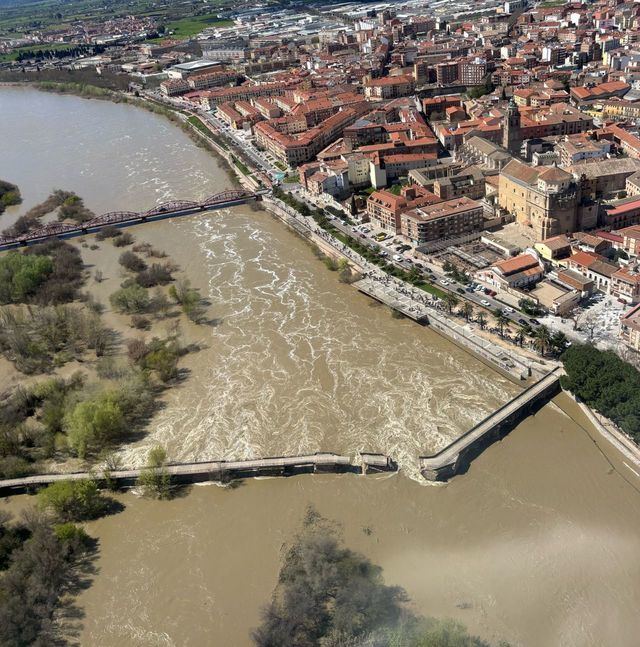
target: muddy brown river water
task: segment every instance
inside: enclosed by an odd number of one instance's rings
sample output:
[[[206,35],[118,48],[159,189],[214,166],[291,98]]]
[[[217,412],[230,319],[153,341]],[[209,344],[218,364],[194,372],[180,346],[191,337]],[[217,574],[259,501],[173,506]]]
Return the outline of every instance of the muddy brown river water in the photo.
[[[245,646],[275,583],[283,545],[299,526],[308,504],[341,523],[347,543],[382,565],[387,582],[404,586],[419,613],[456,617],[488,640],[508,639],[515,645],[636,645],[640,629],[640,479],[595,432],[567,396],[562,395],[481,456],[464,475],[443,486],[425,486],[416,472],[416,455],[439,448],[516,393],[518,388],[428,329],[390,318],[390,313],[336,280],[299,240],[266,213],[241,208],[137,228],[134,235],[164,249],[210,300],[211,325],[183,329],[184,339],[200,343],[204,349],[185,358],[189,379],[168,393],[145,438],[121,451],[127,463],[142,463],[149,447],[162,442],[174,460],[235,458],[326,450],[342,452],[383,451],[399,459],[401,474],[381,477],[323,476],[252,480],[232,489],[200,485],[172,502],[154,502],[122,494],[123,513],[87,525],[100,541],[97,574],[82,596],[82,645]],[[0,91],[0,178],[20,184],[26,204],[2,217],[1,226],[58,187],[77,191],[94,211],[141,209],[168,198],[199,198],[222,189],[228,181],[216,162],[167,121],[133,107],[4,87]],[[117,285],[117,254],[103,248],[84,259],[105,268],[104,290]],[[24,506],[29,499],[18,497],[2,505],[10,510]]]

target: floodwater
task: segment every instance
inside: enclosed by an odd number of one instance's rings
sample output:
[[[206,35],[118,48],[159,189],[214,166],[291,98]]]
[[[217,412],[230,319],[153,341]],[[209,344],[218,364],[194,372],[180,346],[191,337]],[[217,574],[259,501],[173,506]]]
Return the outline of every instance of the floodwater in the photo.
[[[526,646],[636,645],[640,629],[640,479],[595,432],[567,396],[561,396],[484,453],[466,473],[445,486],[426,486],[415,475],[415,456],[437,448],[511,396],[517,388],[429,330],[390,317],[390,313],[336,280],[299,240],[263,212],[237,209],[136,228],[136,236],[164,249],[210,300],[211,325],[185,329],[187,340],[200,342],[204,349],[184,358],[191,375],[184,384],[170,392],[146,439],[123,451],[129,463],[141,462],[150,444],[164,443],[173,459],[217,458],[327,450],[349,452],[382,450],[399,459],[401,474],[381,477],[323,476],[252,480],[232,489],[200,485],[172,502],[152,502],[124,494],[125,512],[87,525],[89,532],[100,539],[97,576],[78,601],[84,612],[81,645],[249,646],[249,633],[275,584],[283,546],[299,526],[308,504],[342,524],[346,542],[382,565],[387,582],[405,587],[418,613],[456,617],[486,639]],[[169,123],[130,107],[15,89],[0,89],[0,140],[9,144],[0,153],[0,177],[18,183],[30,204],[44,198],[52,186],[76,190],[95,211],[140,207],[172,197],[199,197],[222,189],[227,180],[215,163]],[[43,138],[63,130],[71,115],[83,162],[77,175],[60,138],[56,165],[39,161]],[[114,159],[110,132],[100,124],[110,123],[127,154]],[[15,497],[5,507],[24,506],[25,497]]]

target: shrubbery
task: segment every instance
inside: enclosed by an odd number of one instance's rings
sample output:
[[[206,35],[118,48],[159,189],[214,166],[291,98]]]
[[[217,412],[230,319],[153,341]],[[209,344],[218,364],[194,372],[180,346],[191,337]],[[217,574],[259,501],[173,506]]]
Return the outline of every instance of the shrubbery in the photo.
[[[22,303],[33,298],[38,290],[53,272],[53,262],[51,258],[44,256],[27,255],[16,251],[11,251],[0,258],[0,304],[17,303]]]
[[[145,312],[149,309],[151,301],[147,289],[134,282],[129,282],[110,296],[110,301],[115,310],[124,314],[140,314]]]
[[[75,358],[79,358],[89,350],[94,351],[96,358],[102,356],[111,344],[113,333],[103,325],[99,315],[75,305],[62,305],[58,306],[4,309],[0,311],[0,351],[8,359],[13,362],[18,370],[27,374],[47,372]]]
[[[101,494],[96,482],[90,479],[82,479],[80,480],[66,480],[53,483],[38,492],[38,504],[41,509],[53,513],[58,521],[64,523],[66,527],[59,534],[68,537],[77,533],[66,525],[70,522],[94,519],[104,514],[109,505],[110,501]]]

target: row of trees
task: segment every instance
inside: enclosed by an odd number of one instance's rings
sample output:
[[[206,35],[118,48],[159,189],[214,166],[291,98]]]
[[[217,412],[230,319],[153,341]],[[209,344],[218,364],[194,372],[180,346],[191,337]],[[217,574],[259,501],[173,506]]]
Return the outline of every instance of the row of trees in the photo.
[[[560,331],[552,333],[547,326],[541,325],[533,328],[528,324],[518,324],[513,332],[511,329],[513,322],[502,309],[496,308],[491,314],[499,335],[503,339],[507,337],[518,345],[522,347],[527,339],[531,339],[532,346],[543,356],[549,354],[558,357],[567,347],[568,341],[566,335]],[[441,297],[449,313],[464,317],[466,321],[475,321],[483,331],[489,323],[487,315],[483,309],[476,312],[472,304],[466,300],[462,300],[453,293],[447,293]],[[462,302],[460,307],[456,312],[455,308]],[[508,336],[511,331],[514,336]]]

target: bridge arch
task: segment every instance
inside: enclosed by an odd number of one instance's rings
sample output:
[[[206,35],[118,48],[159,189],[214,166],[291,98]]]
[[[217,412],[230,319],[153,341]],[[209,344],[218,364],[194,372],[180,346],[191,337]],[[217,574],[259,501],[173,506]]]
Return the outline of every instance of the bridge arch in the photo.
[[[198,208],[201,206],[198,202],[181,200],[170,201],[157,205],[148,211],[139,215],[145,217],[178,211],[187,209]]]

